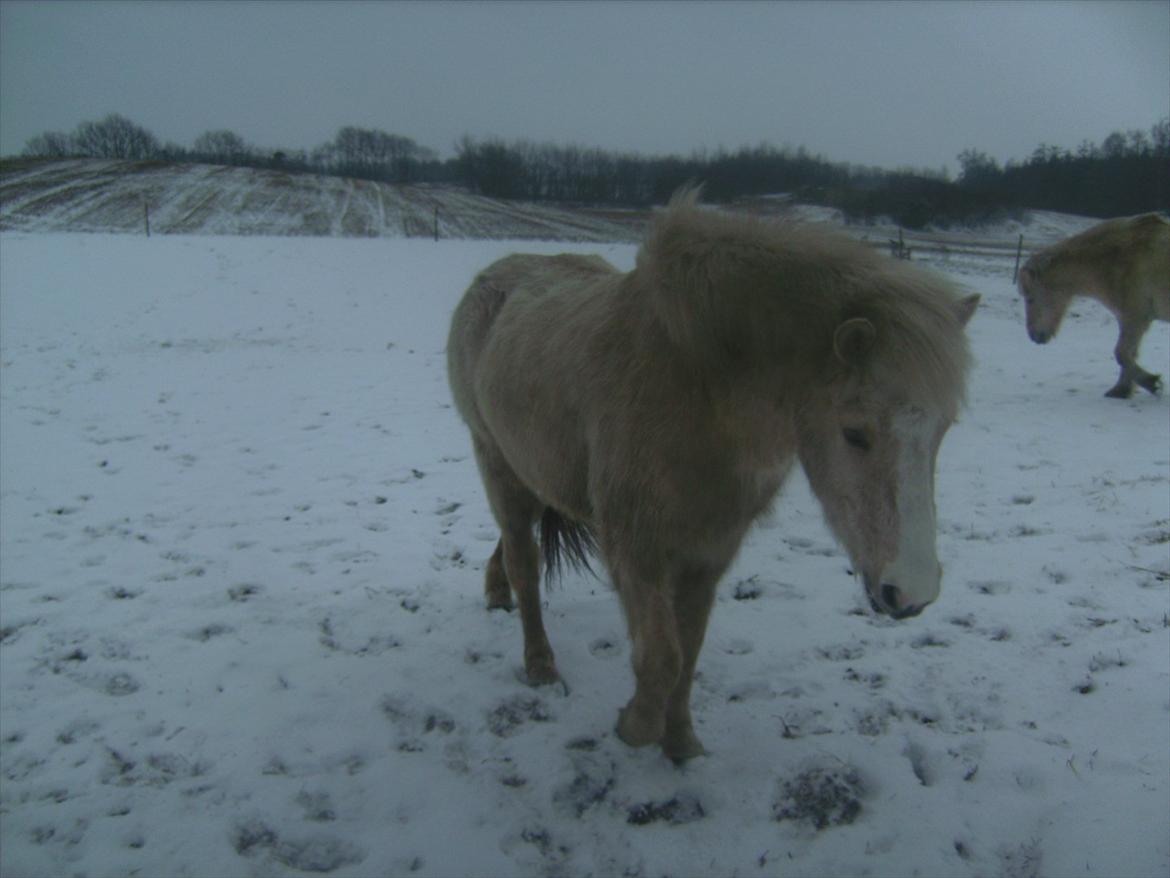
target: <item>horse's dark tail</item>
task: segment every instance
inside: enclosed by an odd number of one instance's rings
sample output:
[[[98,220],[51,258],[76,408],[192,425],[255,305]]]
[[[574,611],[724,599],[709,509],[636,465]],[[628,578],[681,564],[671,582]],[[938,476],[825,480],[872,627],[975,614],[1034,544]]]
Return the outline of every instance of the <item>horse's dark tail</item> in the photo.
[[[546,507],[541,518],[539,531],[541,547],[545,563],[546,583],[560,578],[566,566],[577,572],[584,571],[597,576],[590,563],[590,556],[597,554],[597,545],[594,535],[587,526],[566,518],[551,507]]]

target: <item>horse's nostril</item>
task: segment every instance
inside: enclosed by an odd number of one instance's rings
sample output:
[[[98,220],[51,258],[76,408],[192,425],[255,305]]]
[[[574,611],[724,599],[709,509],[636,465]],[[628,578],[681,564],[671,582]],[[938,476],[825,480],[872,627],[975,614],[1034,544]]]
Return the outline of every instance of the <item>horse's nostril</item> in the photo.
[[[897,586],[886,584],[881,587],[881,598],[883,606],[879,608],[875,605],[875,609],[886,613],[892,618],[898,620],[909,618],[919,615],[927,604],[909,605],[903,604],[900,590]]]

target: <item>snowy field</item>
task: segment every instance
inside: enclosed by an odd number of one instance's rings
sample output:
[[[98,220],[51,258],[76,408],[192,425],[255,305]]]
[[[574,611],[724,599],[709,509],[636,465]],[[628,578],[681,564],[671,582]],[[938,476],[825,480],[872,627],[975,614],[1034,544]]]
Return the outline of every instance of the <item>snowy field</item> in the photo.
[[[872,616],[798,471],[723,583],[700,664],[693,713],[710,755],[678,769],[654,750],[628,750],[611,731],[633,684],[619,604],[603,582],[570,576],[547,596],[546,622],[569,692],[523,685],[519,618],[482,609],[482,572],[496,538],[463,428],[448,401],[444,349],[449,313],[476,270],[511,250],[600,252],[624,269],[633,265],[633,247],[492,242],[4,234],[0,244],[0,874],[20,876],[591,875],[1167,876],[1170,861],[1170,398],[1109,399],[1115,326],[1101,306],[1077,302],[1058,340],[1042,349],[1027,341],[1007,259],[954,258],[943,267],[985,299],[970,328],[977,359],[968,408],[943,445],[938,471],[939,551],[946,569],[941,599],[919,618],[897,623]],[[1170,327],[1155,325],[1140,358],[1149,370],[1170,374]]]

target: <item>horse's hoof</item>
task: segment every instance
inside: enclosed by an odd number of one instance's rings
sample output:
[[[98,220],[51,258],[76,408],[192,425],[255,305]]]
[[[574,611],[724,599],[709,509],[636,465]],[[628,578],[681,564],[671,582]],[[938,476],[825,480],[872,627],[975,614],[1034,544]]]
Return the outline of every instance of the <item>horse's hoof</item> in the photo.
[[[537,687],[559,683],[564,685],[556,666],[551,658],[543,659],[527,660],[524,672],[524,682],[533,687]],[[567,685],[565,691],[567,695]]]
[[[1138,382],[1145,390],[1154,395],[1159,395],[1161,391],[1161,387],[1162,383],[1161,376],[1155,375],[1148,375],[1138,379]]]
[[[662,745],[663,753],[674,762],[676,766],[681,766],[691,759],[708,755],[708,752],[692,731],[684,736],[680,736],[679,740],[664,739]]]
[[[502,598],[489,595],[486,604],[486,608],[489,612],[496,610],[503,610],[510,613],[514,608],[514,604],[510,596]]]
[[[1104,395],[1109,398],[1122,399],[1129,399],[1132,393],[1132,386],[1115,386],[1105,393]]]
[[[650,723],[638,718],[628,706],[619,710],[619,717],[615,731],[620,740],[629,746],[637,748],[659,743],[662,738],[663,730],[659,724]]]

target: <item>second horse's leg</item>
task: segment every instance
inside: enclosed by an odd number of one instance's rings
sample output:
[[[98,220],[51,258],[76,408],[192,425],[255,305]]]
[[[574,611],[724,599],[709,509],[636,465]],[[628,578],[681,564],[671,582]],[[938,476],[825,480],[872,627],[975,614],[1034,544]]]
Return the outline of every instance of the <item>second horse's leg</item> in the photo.
[[[1141,340],[1149,326],[1150,320],[1127,321],[1119,319],[1120,331],[1115,350],[1115,358],[1120,367],[1120,374],[1116,384],[1104,395],[1114,398],[1128,398],[1131,394],[1135,382],[1151,393],[1158,393],[1160,381],[1159,376],[1146,372],[1137,365],[1136,359]]]

